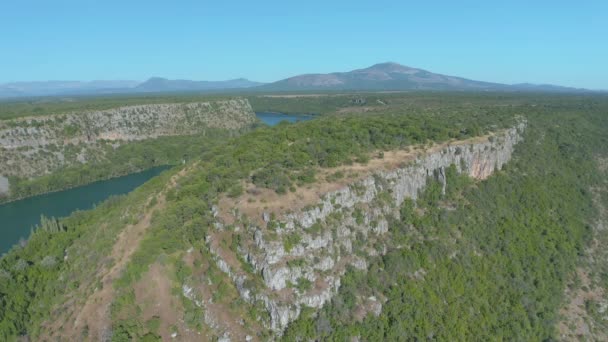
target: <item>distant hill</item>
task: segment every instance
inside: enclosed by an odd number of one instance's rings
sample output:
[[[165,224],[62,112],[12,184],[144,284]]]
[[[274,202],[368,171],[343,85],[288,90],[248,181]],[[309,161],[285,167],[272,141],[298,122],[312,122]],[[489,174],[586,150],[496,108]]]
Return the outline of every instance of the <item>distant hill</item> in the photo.
[[[589,90],[548,85],[519,84],[514,85],[477,81],[464,78],[439,74],[424,70],[401,65],[397,63],[389,62],[374,65],[370,67],[346,72],[337,72],[326,74],[306,74],[292,77],[256,88],[260,90],[281,91],[316,90],[385,90],[389,91],[408,90],[437,90],[468,91],[539,91],[562,92],[577,92]]]
[[[248,88],[262,85],[263,83],[252,81],[242,78],[224,81],[203,81],[181,80],[171,80],[158,77],[154,77],[134,87],[134,91],[139,92],[159,92],[182,91],[195,91],[216,90],[225,89]]]
[[[541,84],[523,83],[515,84],[510,87],[522,91],[529,91],[552,92],[589,92],[592,91],[587,89],[581,88],[577,88],[561,86],[548,84]],[[603,92],[601,91],[595,91],[598,92]]]
[[[101,81],[99,80],[86,82],[78,81],[47,81],[25,82],[16,82],[0,84],[0,98],[26,96],[47,96],[69,94],[91,94],[98,93],[114,89],[128,89],[138,84],[138,81],[122,80],[117,80]]]

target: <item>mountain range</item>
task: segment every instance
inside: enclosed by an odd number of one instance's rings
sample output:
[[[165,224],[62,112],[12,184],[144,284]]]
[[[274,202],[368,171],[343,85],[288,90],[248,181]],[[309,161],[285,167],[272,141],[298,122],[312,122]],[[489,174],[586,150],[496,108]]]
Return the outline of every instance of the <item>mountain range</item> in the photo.
[[[46,96],[79,95],[127,94],[132,93],[153,93],[176,92],[199,92],[247,88],[262,85],[263,83],[250,81],[243,78],[225,81],[207,81],[173,80],[157,77],[153,77],[144,82],[120,80],[108,81],[93,81],[89,82],[73,81],[52,81],[30,82],[17,82],[0,84],[0,98]]]
[[[426,90],[441,91],[528,91],[551,92],[585,92],[591,90],[550,85],[539,85],[528,83],[510,85],[472,80],[460,77],[444,75],[421,69],[405,66],[392,62],[376,64],[370,67],[346,72],[337,72],[325,74],[306,74],[292,77],[258,87],[259,90],[276,91],[324,90],[356,90],[389,91]]]
[[[376,91],[400,91],[421,90],[444,91],[496,91],[519,92],[590,92],[591,90],[553,85],[541,85],[526,83],[512,85],[472,80],[459,77],[440,74],[391,62],[375,64],[371,67],[344,72],[337,72],[325,74],[304,74],[266,84],[252,81],[242,78],[224,81],[171,80],[159,77],[153,77],[143,82],[121,80],[109,81],[93,81],[87,82],[71,81],[19,82],[0,84],[0,98],[32,96],[84,95],[179,92],[209,92],[243,90],[259,92],[270,91]]]
[[[137,92],[160,92],[183,91],[204,91],[213,90],[236,89],[256,87],[262,85],[263,83],[252,81],[242,78],[224,81],[203,81],[181,80],[173,80],[157,77],[153,77],[133,88]]]

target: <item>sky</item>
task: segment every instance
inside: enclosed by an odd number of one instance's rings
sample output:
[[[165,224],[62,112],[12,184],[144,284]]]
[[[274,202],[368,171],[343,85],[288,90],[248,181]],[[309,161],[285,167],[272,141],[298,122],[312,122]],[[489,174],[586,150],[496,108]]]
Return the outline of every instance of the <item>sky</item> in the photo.
[[[352,70],[388,60],[434,72],[484,81],[507,83],[545,83],[594,89],[608,89],[608,1],[521,0],[499,1],[381,1],[316,1],[240,1],[218,0],[214,1],[64,0],[0,0],[0,82],[54,80],[145,80],[154,75],[173,79],[222,80],[244,77],[256,81],[268,82],[304,73],[320,73]]]

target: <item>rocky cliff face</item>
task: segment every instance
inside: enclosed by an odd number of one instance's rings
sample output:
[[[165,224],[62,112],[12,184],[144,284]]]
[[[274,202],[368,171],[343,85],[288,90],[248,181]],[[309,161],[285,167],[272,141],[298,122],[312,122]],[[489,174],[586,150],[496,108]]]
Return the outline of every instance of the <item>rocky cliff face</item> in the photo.
[[[8,176],[33,177],[49,173],[61,167],[78,163],[86,163],[93,155],[103,154],[104,145],[109,145],[114,148],[129,141],[153,138],[163,136],[196,134],[207,128],[238,129],[255,122],[255,115],[247,99],[234,99],[230,100],[207,102],[139,105],[122,107],[106,110],[39,117],[33,117],[4,121],[0,121],[0,180],[4,179]],[[0,194],[8,192],[8,182],[0,181]]]
[[[408,165],[391,171],[378,172],[338,190],[325,194],[317,204],[296,212],[287,212],[282,215],[263,214],[263,225],[252,223],[258,221],[240,214],[236,209],[232,210],[235,224],[224,225],[214,206],[213,211],[217,218],[216,228],[218,232],[231,229],[240,236],[236,255],[230,256],[230,252],[214,244],[212,235],[208,240],[218,266],[231,277],[243,299],[250,303],[264,306],[269,314],[268,328],[280,334],[289,323],[298,317],[303,307],[320,308],[330,300],[340,286],[340,279],[349,265],[362,270],[367,270],[366,258],[386,253],[386,239],[389,234],[388,217],[399,217],[399,207],[405,199],[415,199],[431,177],[441,182],[445,191],[445,170],[452,165],[459,171],[477,179],[485,179],[509,161],[525,127],[525,121],[516,126],[491,137],[452,144],[438,151],[424,155]],[[382,303],[375,298],[370,298],[371,313],[380,314]],[[249,267],[254,271],[245,271]]]

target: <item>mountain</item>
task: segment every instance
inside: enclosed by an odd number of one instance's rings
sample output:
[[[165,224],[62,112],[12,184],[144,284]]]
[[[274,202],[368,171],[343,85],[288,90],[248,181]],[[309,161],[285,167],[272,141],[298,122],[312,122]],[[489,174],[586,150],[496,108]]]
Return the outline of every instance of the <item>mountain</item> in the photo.
[[[582,88],[575,88],[556,85],[546,84],[519,83],[521,84],[515,84],[511,86],[515,89],[522,91],[527,91],[548,92],[589,92],[590,90]],[[600,90],[595,92],[601,92]]]
[[[158,77],[154,77],[134,87],[134,91],[139,92],[160,92],[183,91],[195,91],[218,90],[225,89],[248,88],[262,85],[262,83],[252,81],[242,78],[224,81],[203,81],[181,80],[171,80]]]
[[[425,70],[405,66],[392,62],[376,64],[367,68],[344,72],[337,72],[326,74],[307,74],[293,77],[269,84],[260,88],[279,90],[311,90],[334,89],[357,90],[472,90],[501,89],[503,85],[492,83],[476,81],[433,73]]]
[[[389,91],[408,90],[437,90],[468,91],[528,91],[573,92],[587,91],[589,90],[548,85],[539,85],[525,84],[511,85],[496,83],[477,81],[464,78],[439,74],[425,70],[401,65],[393,62],[374,64],[370,67],[346,72],[337,72],[326,74],[306,74],[292,77],[256,88],[261,90],[284,91],[313,90],[385,90]]]

